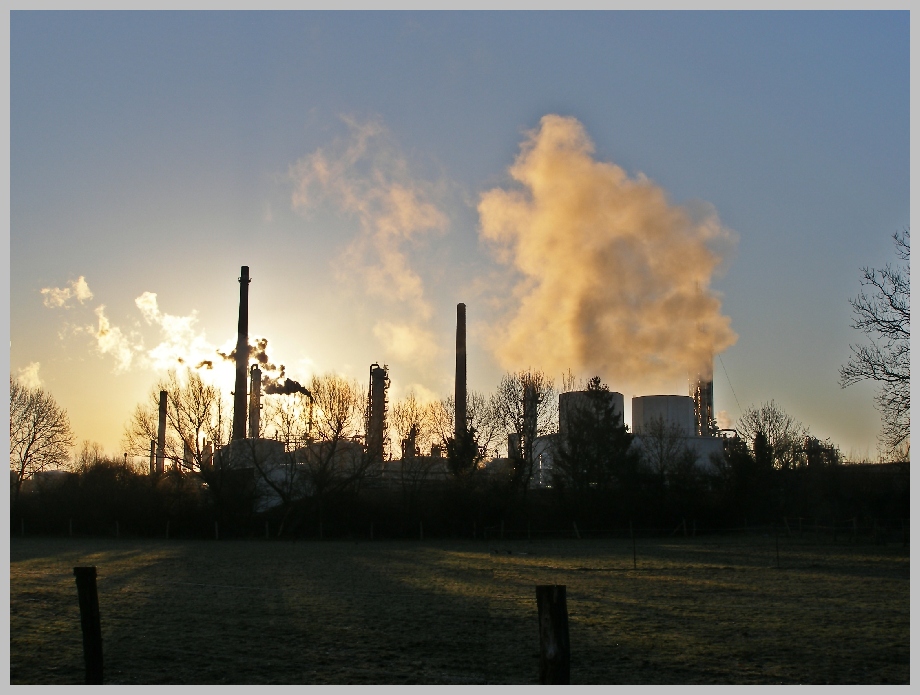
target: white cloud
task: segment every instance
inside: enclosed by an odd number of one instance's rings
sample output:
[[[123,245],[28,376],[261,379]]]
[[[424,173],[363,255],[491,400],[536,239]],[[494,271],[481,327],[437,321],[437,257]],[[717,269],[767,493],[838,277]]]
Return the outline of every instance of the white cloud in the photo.
[[[76,298],[81,304],[93,297],[93,294],[89,288],[84,276],[80,276],[76,281],[72,281],[69,287],[59,288],[50,287],[41,289],[41,293],[44,297],[43,302],[46,307],[51,308],[57,308],[61,307],[68,308],[68,303],[71,298]]]
[[[25,367],[18,370],[18,380],[24,385],[30,388],[39,388],[42,384],[39,374],[40,362],[31,362]]]
[[[113,326],[105,315],[105,305],[100,305],[94,310],[98,320],[98,327],[94,330],[91,326],[87,327],[87,331],[93,334],[96,339],[97,350],[104,355],[111,355],[116,361],[115,372],[121,372],[126,371],[131,367],[135,357],[143,348],[142,344],[134,342],[117,327]]]

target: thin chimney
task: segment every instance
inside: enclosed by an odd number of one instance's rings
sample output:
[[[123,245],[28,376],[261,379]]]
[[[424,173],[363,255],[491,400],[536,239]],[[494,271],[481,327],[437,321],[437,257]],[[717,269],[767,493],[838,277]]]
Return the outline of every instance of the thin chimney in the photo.
[[[165,450],[167,415],[167,391],[161,390],[159,396],[159,408],[158,433],[156,457],[156,471],[160,474],[164,473]]]
[[[455,390],[455,441],[460,442],[462,435],[466,433],[467,425],[466,417],[467,411],[467,363],[466,340],[466,305],[458,302],[457,309],[456,352]]]
[[[241,266],[240,285],[238,332],[235,361],[236,373],[235,380],[233,426],[231,439],[246,439],[247,413],[247,369],[249,353],[248,332],[248,286],[250,282],[248,266]]]

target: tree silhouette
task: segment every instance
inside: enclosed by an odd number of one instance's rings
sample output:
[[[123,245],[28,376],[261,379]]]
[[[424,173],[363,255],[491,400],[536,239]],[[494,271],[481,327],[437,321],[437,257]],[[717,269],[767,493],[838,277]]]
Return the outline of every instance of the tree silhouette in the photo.
[[[842,388],[864,380],[876,382],[879,386],[875,399],[883,424],[879,439],[885,454],[896,458],[909,459],[910,416],[910,233],[909,229],[893,235],[897,256],[904,264],[895,266],[888,264],[880,270],[866,267],[862,269],[862,292],[850,302],[854,313],[852,327],[863,332],[869,339],[869,345],[851,345],[851,358],[840,370],[840,381]]]
[[[10,376],[10,469],[13,474],[14,490],[14,503],[18,501],[20,491],[24,481],[45,469],[61,467],[68,464],[74,437],[66,410],[59,406],[51,394],[40,388],[30,388]]]

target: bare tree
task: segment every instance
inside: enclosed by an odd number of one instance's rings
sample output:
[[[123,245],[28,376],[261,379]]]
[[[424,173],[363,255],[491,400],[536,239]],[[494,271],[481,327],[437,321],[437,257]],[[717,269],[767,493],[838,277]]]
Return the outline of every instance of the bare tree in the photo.
[[[671,423],[660,417],[656,417],[644,427],[642,434],[638,436],[640,449],[646,465],[662,484],[677,475],[691,457],[695,457],[695,453],[689,450],[683,430],[677,423]]]
[[[300,461],[304,466],[310,489],[313,494],[321,498],[328,493],[357,485],[369,472],[371,461],[360,441],[364,420],[364,394],[356,381],[346,379],[337,375],[328,374],[312,377],[309,388],[313,398],[311,438],[307,445],[300,450]]]
[[[17,501],[23,482],[42,470],[66,466],[69,462],[70,452],[74,439],[67,411],[59,406],[51,394],[43,389],[27,387],[10,376],[10,464],[14,485],[14,500]]]
[[[468,391],[467,396],[467,426],[473,434],[473,441],[480,457],[496,456],[504,433],[503,424],[495,409],[496,403],[494,397],[488,398],[480,391]],[[455,431],[454,421],[455,413],[453,396],[448,396],[440,401],[429,405],[429,418],[432,424],[433,436],[446,450],[448,442],[454,437]]]
[[[513,434],[520,443],[519,451],[509,451],[509,457],[512,461],[512,483],[526,490],[533,476],[537,454],[535,447],[535,438],[555,431],[558,419],[557,393],[553,381],[543,372],[536,370],[527,370],[503,375],[492,401],[492,409],[500,431],[507,435]]]
[[[127,453],[132,456],[145,456],[149,454],[151,441],[156,441],[158,432],[159,393],[164,390],[167,394],[167,432],[164,456],[175,470],[203,474],[214,470],[213,459],[217,447],[229,440],[231,422],[230,409],[224,402],[219,389],[204,382],[197,371],[188,368],[182,378],[173,370],[151,390],[147,403],[138,405],[125,427],[123,441]]]
[[[748,408],[739,419],[736,428],[739,435],[753,448],[756,435],[761,432],[771,453],[774,468],[781,469],[796,468],[804,462],[805,439],[810,435],[808,429],[796,419],[784,411],[772,401],[757,408]]]
[[[864,380],[877,382],[876,405],[881,414],[883,425],[879,440],[885,455],[909,460],[910,414],[910,233],[909,229],[893,235],[897,256],[904,263],[894,266],[888,264],[880,270],[866,267],[862,269],[862,292],[850,302],[854,312],[852,327],[863,332],[869,339],[869,345],[851,345],[851,358],[840,370],[840,381],[842,388]]]

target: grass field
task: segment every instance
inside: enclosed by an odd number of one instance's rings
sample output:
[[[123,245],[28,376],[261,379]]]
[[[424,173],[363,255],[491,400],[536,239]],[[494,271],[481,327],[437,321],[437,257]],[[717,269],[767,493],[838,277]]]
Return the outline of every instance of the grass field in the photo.
[[[814,683],[909,683],[909,553],[902,545],[815,544],[793,538],[780,540],[779,567],[772,537],[645,539],[638,542],[636,570],[629,540],[368,542],[162,541],[127,539],[12,538],[10,552],[10,683],[82,683],[84,678],[80,623],[73,566],[96,564],[107,683],[344,683],[367,684],[436,683],[536,683],[539,668],[535,584],[567,585],[573,683],[607,684]]]

